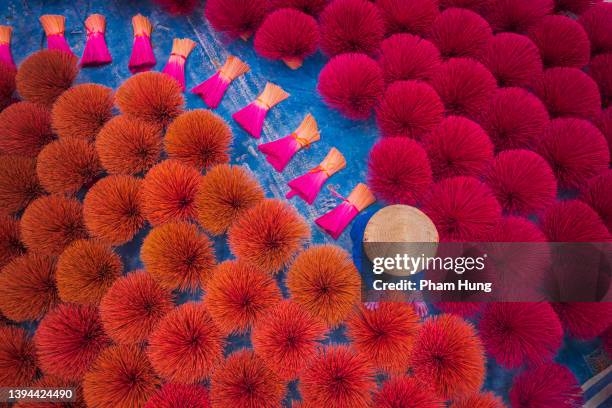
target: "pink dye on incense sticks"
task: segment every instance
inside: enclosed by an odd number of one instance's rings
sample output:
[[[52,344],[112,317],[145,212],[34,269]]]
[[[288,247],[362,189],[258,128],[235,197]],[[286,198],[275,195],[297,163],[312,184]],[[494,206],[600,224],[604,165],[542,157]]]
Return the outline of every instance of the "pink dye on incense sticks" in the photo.
[[[316,219],[315,223],[334,239],[336,240],[355,217],[362,211],[376,201],[374,196],[367,186],[363,183],[359,183],[346,198],[339,196],[344,200],[340,204],[330,211],[322,216]]]
[[[162,72],[170,76],[176,80],[184,92],[185,88],[185,63],[188,56],[196,45],[196,43],[192,40],[187,38],[183,39],[174,38],[173,43],[172,50],[168,61]]]
[[[308,113],[298,128],[292,133],[280,139],[267,143],[259,145],[258,150],[262,152],[266,157],[266,159],[278,172],[282,172],[285,167],[296,153],[303,148],[308,147],[313,143],[320,140],[320,135],[315,118]]]
[[[278,86],[272,83],[268,82],[265,87],[263,92],[258,96],[256,100],[239,111],[234,113],[232,117],[240,126],[254,138],[260,138],[263,127],[263,123],[269,110],[276,105],[289,97],[288,93]]]
[[[223,66],[211,77],[195,87],[190,91],[193,93],[199,95],[209,108],[213,109],[217,108],[231,82],[242,75],[246,73],[250,70],[249,66],[237,57],[233,56],[229,56]]]
[[[141,14],[133,16],[132,22],[134,37],[133,47],[128,67],[130,71],[133,74],[150,70],[156,63],[156,59],[152,49],[151,38],[153,27],[149,19]]]
[[[324,183],[334,174],[343,169],[346,165],[346,160],[340,151],[333,147],[322,162],[316,167],[312,169],[307,173],[292,180],[288,184],[291,189],[286,195],[286,199],[290,199],[294,196],[297,195],[309,204],[313,203]]]
[[[11,49],[12,26],[4,26],[0,25],[0,62],[5,64],[12,68],[16,68],[12,54]]]
[[[57,50],[69,53],[73,53],[64,35],[65,31],[65,17],[60,15],[43,15],[38,19],[43,27],[47,38],[47,48],[51,50]]]
[[[86,19],[85,24],[87,35],[87,39],[80,64],[82,67],[91,66],[98,66],[107,64],[112,62],[112,58],[108,49],[105,38],[106,23],[105,16],[98,14],[92,14]]]

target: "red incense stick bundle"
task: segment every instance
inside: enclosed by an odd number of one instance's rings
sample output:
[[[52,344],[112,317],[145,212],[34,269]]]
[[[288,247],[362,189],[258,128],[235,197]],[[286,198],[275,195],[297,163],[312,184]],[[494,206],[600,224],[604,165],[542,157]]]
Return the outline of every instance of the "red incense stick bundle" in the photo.
[[[346,198],[339,196],[344,200],[340,204],[330,211],[317,219],[314,222],[334,239],[337,239],[352,220],[362,211],[369,206],[373,204],[376,200],[373,194],[365,184],[359,183]]]
[[[211,77],[192,89],[192,93],[199,95],[209,108],[213,109],[217,108],[227,89],[231,82],[240,76],[246,73],[250,70],[249,66],[237,57],[233,56],[229,56],[223,66]]]
[[[258,148],[266,157],[266,159],[278,172],[282,172],[293,156],[300,150],[305,147],[309,147],[313,143],[321,139],[316,120],[311,114],[307,114],[303,121],[295,131],[288,135],[280,139],[267,143],[259,145]]]
[[[82,67],[89,66],[98,66],[107,64],[113,61],[109,51],[105,39],[106,21],[104,16],[99,14],[91,14],[85,21],[85,25],[87,33],[87,39],[80,64]]]
[[[269,110],[276,105],[289,97],[289,94],[277,85],[268,82],[265,87],[262,93],[258,96],[256,100],[242,109],[232,115],[238,124],[254,138],[260,138],[261,132],[263,127],[263,123]]]
[[[187,38],[183,39],[175,39],[173,41],[173,47],[168,61],[162,72],[174,78],[180,85],[183,91],[185,90],[185,63],[188,56],[196,45],[196,43],[192,40]]]
[[[11,51],[11,47],[12,27],[0,25],[0,62],[5,64],[12,68],[16,68],[13,57]]]
[[[291,180],[288,184],[291,189],[286,195],[286,198],[289,199],[297,195],[309,204],[313,203],[321,188],[328,178],[346,166],[346,160],[340,151],[335,148],[332,148],[322,162],[316,167],[312,169],[307,173],[295,179]]]
[[[53,49],[63,51],[68,53],[72,53],[71,49],[64,36],[65,30],[65,17],[61,15],[44,15],[39,18],[39,20],[45,32],[47,39],[47,48],[53,50]]]
[[[150,70],[156,63],[155,55],[154,55],[151,43],[151,34],[153,27],[149,19],[141,14],[138,14],[132,17],[132,22],[134,37],[133,47],[128,67],[133,74],[136,73]]]

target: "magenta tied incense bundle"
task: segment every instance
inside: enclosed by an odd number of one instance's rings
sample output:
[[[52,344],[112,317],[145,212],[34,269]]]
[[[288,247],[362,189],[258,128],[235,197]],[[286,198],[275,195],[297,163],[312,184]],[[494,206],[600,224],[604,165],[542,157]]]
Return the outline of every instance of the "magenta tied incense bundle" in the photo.
[[[288,182],[288,186],[292,189],[286,194],[286,198],[289,199],[297,195],[309,204],[313,203],[321,188],[328,178],[342,169],[346,166],[346,160],[340,151],[332,147],[322,162],[316,167],[312,169],[307,173]]]
[[[47,48],[51,50],[59,50],[72,54],[70,47],[66,40],[64,35],[65,31],[65,17],[60,15],[44,15],[39,18],[39,20],[45,32],[47,39]]]
[[[213,109],[217,108],[226,91],[231,82],[240,76],[248,72],[250,68],[247,64],[242,61],[237,57],[233,56],[229,56],[223,66],[211,77],[192,89],[192,93],[199,95],[209,108]]]
[[[11,47],[12,27],[0,25],[0,62],[5,64],[12,68],[16,68],[13,57],[11,51]]]
[[[109,52],[105,39],[106,21],[104,16],[99,14],[91,14],[85,21],[85,25],[87,33],[87,39],[80,64],[82,67],[91,66],[98,66],[107,64],[112,62],[112,58]]]
[[[267,143],[259,145],[258,149],[266,156],[266,160],[279,172],[283,170],[295,154],[304,147],[308,147],[313,143],[320,140],[320,135],[315,118],[308,113],[298,128],[290,134],[280,139]]]
[[[185,75],[184,68],[186,60],[196,44],[193,40],[187,38],[183,39],[175,39],[173,41],[172,51],[168,61],[162,72],[174,78],[180,85],[183,91],[185,90]]]
[[[276,105],[289,97],[289,94],[277,85],[268,82],[265,87],[263,92],[258,96],[256,100],[239,111],[231,115],[237,123],[254,138],[260,138],[261,132],[263,127],[263,123],[269,110]]]
[[[132,22],[134,37],[133,47],[128,67],[133,74],[149,70],[156,64],[156,60],[151,43],[151,35],[153,27],[149,19],[141,14],[138,14],[132,17]]]
[[[343,201],[332,210],[315,220],[315,223],[320,227],[334,239],[337,239],[352,220],[362,211],[376,201],[374,196],[367,186],[360,182],[352,191],[347,198],[338,195]]]

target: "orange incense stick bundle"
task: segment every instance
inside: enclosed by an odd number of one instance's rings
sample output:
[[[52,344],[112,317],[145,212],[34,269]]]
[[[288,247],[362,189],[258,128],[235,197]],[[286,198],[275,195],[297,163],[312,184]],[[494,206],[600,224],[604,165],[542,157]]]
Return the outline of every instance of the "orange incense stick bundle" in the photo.
[[[289,97],[289,94],[280,87],[272,83],[268,82],[265,87],[263,92],[258,96],[256,100],[242,109],[232,115],[238,124],[254,138],[260,138],[261,132],[263,127],[263,123],[269,110],[276,105]]]
[[[39,20],[45,32],[47,39],[47,48],[63,51],[68,53],[72,53],[71,49],[64,36],[65,30],[65,17],[61,15],[44,15],[39,18]]]
[[[166,65],[163,70],[164,73],[174,78],[180,85],[183,91],[185,90],[185,63],[188,56],[196,45],[196,43],[190,39],[187,38],[183,39],[175,39],[173,41],[173,45],[170,57]]]
[[[320,227],[334,239],[337,239],[352,220],[362,211],[376,201],[374,196],[367,186],[360,182],[353,190],[347,198],[337,195],[344,201],[336,207],[314,221]]]
[[[133,16],[132,23],[134,35],[134,39],[132,51],[128,67],[133,74],[136,73],[150,70],[156,63],[155,55],[154,55],[151,43],[151,35],[153,27],[149,19],[141,14]]]
[[[346,160],[340,151],[335,148],[332,148],[322,162],[316,167],[312,169],[307,173],[295,179],[291,180],[288,184],[291,189],[285,197],[289,199],[297,195],[309,204],[313,203],[321,188],[328,178],[342,169],[346,166]]]
[[[105,38],[106,23],[105,16],[98,14],[92,14],[86,19],[85,24],[87,35],[87,39],[81,60],[80,66],[98,66],[107,64],[113,61],[109,52]]]
[[[12,54],[11,49],[12,27],[8,26],[0,25],[0,62],[5,64],[12,68],[16,68]]]
[[[246,73],[250,70],[249,66],[237,57],[233,56],[229,56],[223,66],[212,76],[200,84],[193,88],[191,92],[200,96],[205,103],[212,109],[217,108],[227,89],[231,82],[240,76]]]

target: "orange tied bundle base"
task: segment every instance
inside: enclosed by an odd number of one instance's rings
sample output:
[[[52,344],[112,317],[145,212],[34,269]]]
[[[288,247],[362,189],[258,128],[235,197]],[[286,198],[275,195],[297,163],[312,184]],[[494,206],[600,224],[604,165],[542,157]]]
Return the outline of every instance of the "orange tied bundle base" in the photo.
[[[278,86],[272,83],[268,82],[265,87],[263,92],[258,96],[256,100],[244,108],[232,115],[238,124],[254,138],[260,138],[264,120],[269,110],[276,105],[289,97],[288,93]]]
[[[286,195],[286,198],[289,199],[297,195],[309,204],[313,204],[321,188],[329,177],[346,167],[346,160],[340,151],[333,147],[322,162],[316,167],[311,170],[307,173],[295,179],[291,180],[288,184],[291,189]]]
[[[352,220],[362,211],[376,201],[374,196],[367,186],[360,182],[353,190],[347,198],[340,197],[344,201],[332,210],[315,220],[315,223],[334,239],[337,239]]]
[[[65,30],[65,17],[60,15],[44,15],[39,18],[39,20],[45,32],[47,39],[47,48],[51,50],[57,50],[73,54],[71,49],[64,36]]]
[[[162,72],[170,76],[176,80],[184,92],[185,88],[185,63],[188,56],[196,45],[196,43],[190,39],[187,38],[183,39],[178,39],[174,38],[173,43],[172,50],[168,61]]]
[[[192,89],[192,93],[199,95],[209,108],[213,109],[217,108],[227,89],[231,83],[233,81],[250,70],[249,66],[237,57],[233,56],[229,56],[223,66],[211,77]]]
[[[156,63],[156,59],[152,49],[151,38],[153,27],[149,19],[141,14],[138,14],[132,17],[132,22],[134,37],[133,47],[128,66],[131,73],[133,74],[150,70]]]
[[[99,14],[92,14],[86,19],[85,24],[87,35],[87,40],[80,65],[83,67],[88,66],[98,66],[107,64],[113,61],[109,51],[105,39],[106,21],[104,16]]]
[[[12,54],[11,49],[12,27],[8,26],[0,25],[0,63],[3,63],[14,69],[16,68]]]

